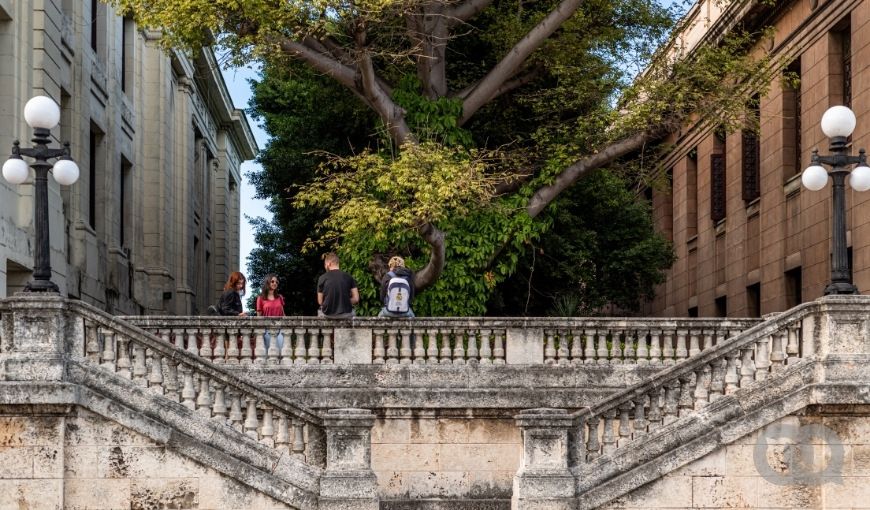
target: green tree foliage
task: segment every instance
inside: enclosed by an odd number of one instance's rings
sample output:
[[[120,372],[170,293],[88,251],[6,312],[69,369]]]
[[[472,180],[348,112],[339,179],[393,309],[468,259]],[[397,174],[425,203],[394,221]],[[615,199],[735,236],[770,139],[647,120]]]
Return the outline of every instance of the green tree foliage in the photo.
[[[497,287],[488,305],[490,313],[509,316],[592,315],[610,303],[624,311],[636,311],[640,305],[640,299],[654,296],[655,286],[663,282],[663,270],[669,268],[675,258],[670,241],[654,231],[650,216],[649,204],[630,191],[625,180],[606,170],[599,170],[563,194],[556,205],[552,228],[537,242],[527,245],[519,261],[516,273]]]

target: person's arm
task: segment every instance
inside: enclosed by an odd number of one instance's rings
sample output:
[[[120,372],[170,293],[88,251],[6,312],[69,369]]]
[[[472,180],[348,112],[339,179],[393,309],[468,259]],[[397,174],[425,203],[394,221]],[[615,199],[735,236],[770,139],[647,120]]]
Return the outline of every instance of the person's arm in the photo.
[[[355,306],[359,303],[359,293],[357,288],[353,287],[350,292],[351,292],[350,300],[351,304]]]
[[[323,292],[318,291],[317,294],[317,299],[318,305],[322,307],[324,298],[324,296]]]
[[[256,302],[255,309],[258,316],[262,316],[263,314],[263,301],[261,296],[256,297]]]

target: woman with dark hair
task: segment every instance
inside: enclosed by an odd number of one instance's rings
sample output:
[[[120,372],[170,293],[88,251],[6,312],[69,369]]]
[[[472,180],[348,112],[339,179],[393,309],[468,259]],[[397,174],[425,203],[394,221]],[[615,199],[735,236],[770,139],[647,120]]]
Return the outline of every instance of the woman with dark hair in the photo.
[[[284,297],[277,293],[279,281],[277,275],[269,273],[265,276],[260,293],[256,300],[256,311],[258,316],[274,317],[277,316],[284,316]]]
[[[241,298],[245,292],[246,279],[241,272],[236,271],[231,273],[224,287],[224,291],[220,298],[218,308],[220,315],[225,316],[235,316],[246,317],[247,313],[243,309]]]

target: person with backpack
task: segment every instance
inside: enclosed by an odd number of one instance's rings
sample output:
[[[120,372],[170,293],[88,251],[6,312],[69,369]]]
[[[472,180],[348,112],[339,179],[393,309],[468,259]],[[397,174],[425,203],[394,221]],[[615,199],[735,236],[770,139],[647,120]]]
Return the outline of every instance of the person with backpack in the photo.
[[[383,306],[378,317],[405,317],[411,318],[416,317],[411,307],[415,292],[413,273],[406,267],[402,257],[394,256],[388,262],[389,270],[382,280],[380,295]]]

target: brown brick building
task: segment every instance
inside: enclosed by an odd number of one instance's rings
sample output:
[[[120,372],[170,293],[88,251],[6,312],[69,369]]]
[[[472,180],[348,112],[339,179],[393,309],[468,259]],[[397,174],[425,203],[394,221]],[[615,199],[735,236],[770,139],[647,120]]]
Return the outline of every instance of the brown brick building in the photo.
[[[647,312],[672,316],[752,316],[785,310],[799,303],[819,297],[830,277],[832,207],[830,182],[822,191],[813,192],[801,187],[800,173],[809,163],[812,148],[828,154],[828,140],[819,128],[822,115],[832,105],[845,104],[853,109],[859,121],[852,137],[853,153],[870,144],[870,0],[802,0],[769,2],[735,1],[720,10],[712,0],[704,0],[693,6],[682,45],[687,48],[739,23],[776,28],[773,41],[764,41],[765,49],[789,63],[786,70],[800,77],[798,86],[778,73],[759,103],[760,132],[723,133],[708,123],[689,126],[671,140],[676,147],[664,164],[672,178],[670,190],[653,191],[653,207],[656,226],[673,240],[678,258]],[[848,242],[855,284],[862,293],[870,292],[870,192],[859,193],[846,186]]]

